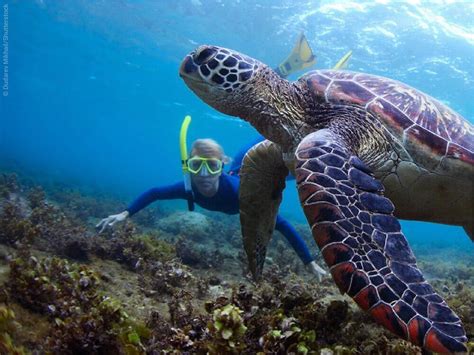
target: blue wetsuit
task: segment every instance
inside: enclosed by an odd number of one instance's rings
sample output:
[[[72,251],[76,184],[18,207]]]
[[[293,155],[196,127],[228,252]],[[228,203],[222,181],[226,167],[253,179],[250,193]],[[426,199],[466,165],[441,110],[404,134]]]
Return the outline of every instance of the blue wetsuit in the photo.
[[[231,165],[229,169],[229,174],[233,175],[237,175],[239,173],[243,159],[247,151],[251,148],[256,144],[266,139],[263,136],[259,135],[255,139],[245,146],[241,148],[241,149],[234,157],[231,163]]]
[[[219,185],[217,193],[212,197],[206,197],[199,193],[197,189],[193,187],[194,198],[194,202],[203,208],[209,210],[222,212],[228,214],[235,214],[239,213],[239,177],[236,175],[230,175],[223,172],[219,179]],[[172,185],[161,187],[155,187],[145,192],[129,205],[127,210],[131,216],[147,206],[156,200],[177,199],[187,199],[183,181]],[[280,216],[277,216],[275,229],[279,231],[283,234],[294,249],[304,264],[311,262],[313,258],[301,236],[297,232],[288,222]]]
[[[247,145],[245,146],[237,153],[232,161],[231,165],[228,172],[232,175],[236,175],[239,173],[243,159],[247,151],[251,148],[256,144],[266,139],[263,136],[259,135],[252,141]],[[286,179],[287,180],[294,180],[295,178],[293,175],[289,174]]]

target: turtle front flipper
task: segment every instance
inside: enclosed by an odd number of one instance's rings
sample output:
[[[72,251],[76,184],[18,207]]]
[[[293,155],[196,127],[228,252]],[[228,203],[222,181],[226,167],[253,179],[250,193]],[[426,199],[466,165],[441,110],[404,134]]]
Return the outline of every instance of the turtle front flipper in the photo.
[[[281,150],[277,145],[266,140],[253,146],[245,155],[240,173],[241,178],[239,198],[240,204],[240,216],[244,246],[248,259],[249,268],[255,280],[260,279],[265,259],[267,245],[270,240],[274,230],[278,209],[282,199],[282,192],[285,187],[285,179],[289,172],[284,163]]]
[[[383,196],[383,184],[373,177],[368,167],[344,145],[343,141],[327,128],[308,135],[299,145],[296,152],[296,177],[300,200],[316,241],[339,289],[353,298],[361,308],[371,313],[374,319],[397,335],[429,350],[442,353],[467,351],[464,343],[467,339],[459,318],[425,280],[416,263],[415,257],[404,236],[397,218],[393,216],[394,206],[390,200]]]

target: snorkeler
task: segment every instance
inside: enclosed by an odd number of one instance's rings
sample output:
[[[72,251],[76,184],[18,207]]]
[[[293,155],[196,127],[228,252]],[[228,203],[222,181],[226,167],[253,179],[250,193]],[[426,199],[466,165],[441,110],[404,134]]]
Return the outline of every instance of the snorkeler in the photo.
[[[192,145],[190,157],[186,163],[190,173],[193,201],[204,209],[222,212],[228,214],[239,214],[239,178],[237,174],[230,175],[223,171],[223,165],[231,160],[224,153],[222,147],[212,139],[198,139]],[[172,185],[152,188],[141,195],[131,203],[125,211],[104,218],[96,226],[101,232],[108,227],[113,227],[116,223],[121,222],[157,200],[174,199],[188,199],[184,183],[181,181]],[[310,272],[314,273],[319,279],[326,273],[315,261],[301,236],[297,232],[286,220],[279,216],[277,216],[275,229],[283,234]]]

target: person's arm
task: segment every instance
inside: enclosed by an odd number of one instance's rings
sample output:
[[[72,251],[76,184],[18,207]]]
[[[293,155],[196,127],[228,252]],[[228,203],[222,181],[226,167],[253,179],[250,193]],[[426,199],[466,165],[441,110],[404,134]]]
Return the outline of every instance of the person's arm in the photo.
[[[131,216],[147,206],[157,200],[186,198],[186,194],[183,181],[175,184],[162,187],[155,187],[145,192],[132,202],[125,211],[117,214],[111,215],[101,220],[96,226],[100,233],[104,231],[108,227],[112,227],[116,224],[123,221],[130,216]]]
[[[319,266],[314,260],[305,242],[292,225],[282,217],[278,215],[276,222],[275,229],[282,233],[293,248],[304,264],[308,268],[310,272],[317,276],[318,280],[321,282],[322,276],[326,275],[326,271]]]
[[[162,187],[155,187],[148,190],[143,193],[137,198],[127,207],[126,211],[128,211],[130,216],[134,215],[136,213],[146,207],[150,204],[158,200],[181,199],[185,199],[186,195],[183,182],[179,182],[175,184]]]

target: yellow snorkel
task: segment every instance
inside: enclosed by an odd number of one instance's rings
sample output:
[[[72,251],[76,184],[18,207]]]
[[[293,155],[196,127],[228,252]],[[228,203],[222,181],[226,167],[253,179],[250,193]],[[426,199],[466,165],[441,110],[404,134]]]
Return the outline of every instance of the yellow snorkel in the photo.
[[[183,174],[184,185],[186,194],[186,198],[188,203],[188,211],[194,211],[194,198],[191,183],[191,179],[187,164],[188,157],[187,148],[187,133],[189,125],[191,122],[191,116],[186,115],[183,121],[181,126],[179,139],[181,159]]]
[[[350,58],[352,54],[352,50],[351,50],[345,54],[337,63],[333,68],[335,70],[344,69],[347,65],[347,63]]]

